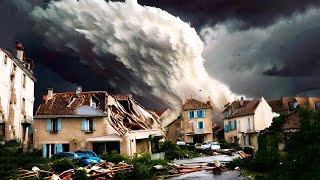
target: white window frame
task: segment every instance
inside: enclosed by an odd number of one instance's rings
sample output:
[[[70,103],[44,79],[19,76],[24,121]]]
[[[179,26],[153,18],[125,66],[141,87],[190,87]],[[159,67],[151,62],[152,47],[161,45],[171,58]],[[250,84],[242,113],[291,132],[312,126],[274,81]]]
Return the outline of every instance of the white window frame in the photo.
[[[205,127],[204,121],[202,120],[198,120],[197,123],[197,128],[198,130],[203,130]],[[202,122],[203,126],[203,128],[201,129],[199,127],[199,122]]]

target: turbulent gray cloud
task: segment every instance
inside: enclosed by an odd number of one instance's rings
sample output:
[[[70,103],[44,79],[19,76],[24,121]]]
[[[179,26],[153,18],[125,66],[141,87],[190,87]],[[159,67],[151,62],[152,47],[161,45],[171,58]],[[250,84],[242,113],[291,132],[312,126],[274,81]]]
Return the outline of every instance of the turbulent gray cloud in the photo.
[[[260,92],[268,97],[276,97],[301,93],[306,90],[315,89],[320,89],[319,81],[320,59],[320,52],[319,48],[320,42],[320,8],[310,8],[304,13],[295,13],[291,17],[279,19],[277,22],[265,28],[252,28],[245,30],[234,28],[239,26],[242,22],[235,20],[230,20],[211,27],[202,28],[201,34],[206,40],[206,44],[204,52],[204,57],[206,60],[206,66],[210,74],[214,75],[220,80],[229,84],[231,89],[237,93],[244,94],[254,97]]]
[[[66,0],[51,2],[46,8],[36,7],[32,13],[32,17],[36,22],[34,27],[44,38],[49,47],[55,47],[57,51],[76,55],[81,57],[81,62],[90,68],[94,67],[101,74],[99,82],[105,86],[119,88],[121,92],[128,91],[151,101],[157,99],[161,103],[172,108],[180,109],[181,101],[191,97],[191,96],[205,100],[211,99],[218,115],[224,104],[233,99],[233,95],[226,85],[210,77],[203,66],[204,61],[201,55],[203,48],[203,44],[196,31],[183,21],[160,9],[139,5],[135,0],[129,0],[125,3],[119,2],[106,2],[102,0]],[[116,58],[104,58],[112,53]]]

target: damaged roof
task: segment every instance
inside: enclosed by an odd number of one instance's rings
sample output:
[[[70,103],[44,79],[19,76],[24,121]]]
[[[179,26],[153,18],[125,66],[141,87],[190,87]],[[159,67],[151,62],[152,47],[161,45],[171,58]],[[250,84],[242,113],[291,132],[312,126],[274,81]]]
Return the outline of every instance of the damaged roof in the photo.
[[[105,91],[93,91],[89,92],[82,92],[77,95],[76,92],[71,92],[53,93],[53,95],[50,99],[46,94],[42,101],[35,114],[38,118],[42,117],[57,116],[61,117],[80,116],[106,116],[107,92]],[[88,108],[90,109],[90,102],[93,98],[96,102],[96,107],[97,113],[92,114],[93,110],[89,112]],[[89,106],[87,109],[77,109],[82,106]],[[88,114],[84,113],[88,111]]]
[[[235,112],[231,114],[232,115],[228,117],[231,118],[242,116],[253,114],[258,105],[260,101],[259,102],[259,98],[257,99],[248,101],[244,101],[243,107],[239,108],[240,109],[235,110]]]
[[[199,101],[195,99],[189,99],[182,105],[182,109],[184,110],[188,110],[203,109],[207,109],[211,108],[211,107],[210,103],[206,103]]]

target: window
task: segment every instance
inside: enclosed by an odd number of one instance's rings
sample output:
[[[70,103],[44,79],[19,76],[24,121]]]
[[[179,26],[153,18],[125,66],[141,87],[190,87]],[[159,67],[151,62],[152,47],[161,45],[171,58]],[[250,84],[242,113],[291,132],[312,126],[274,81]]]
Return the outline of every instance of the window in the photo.
[[[298,104],[298,102],[294,101],[296,102],[288,102],[288,106],[290,111],[292,111],[296,109]]]
[[[228,117],[228,111],[224,111],[223,114],[225,119],[226,118]]]
[[[229,131],[228,124],[226,124],[225,127],[225,131],[228,132]]]
[[[91,107],[96,108],[96,100],[93,98],[91,98],[90,105]]]
[[[196,118],[204,118],[205,116],[205,110],[195,110],[193,111],[189,111],[189,119]]]
[[[25,111],[25,100],[26,99],[22,98],[22,104],[21,111],[22,109],[22,113],[24,116],[26,112]]]
[[[197,117],[200,118],[204,118],[205,116],[205,110],[197,110]]]
[[[7,63],[8,59],[7,55],[5,55],[4,62],[5,66]]]
[[[237,122],[238,121],[234,120],[234,125],[233,129],[236,129],[237,127]]]
[[[82,127],[81,125],[82,131],[89,132],[93,132],[93,120],[88,118],[86,119],[82,119]]]
[[[232,130],[233,129],[232,126],[232,121],[230,120],[229,119],[228,124],[229,128],[228,129]]]
[[[50,157],[50,158],[55,154],[61,152],[63,152],[64,151],[63,146],[63,144],[44,144],[43,143],[42,148],[43,157]]]
[[[27,87],[26,86],[26,76],[27,75],[23,74],[23,88]]]
[[[320,101],[316,101],[318,102],[315,102],[315,109],[320,109]]]
[[[203,129],[204,127],[203,121],[198,121],[198,125],[197,123],[198,127],[198,129]]]
[[[195,118],[195,114],[194,111],[189,111],[189,117],[190,119]]]
[[[53,119],[48,119],[47,122],[47,130],[51,132],[58,133],[56,132],[61,131],[62,126],[61,119],[57,119],[55,118]]]

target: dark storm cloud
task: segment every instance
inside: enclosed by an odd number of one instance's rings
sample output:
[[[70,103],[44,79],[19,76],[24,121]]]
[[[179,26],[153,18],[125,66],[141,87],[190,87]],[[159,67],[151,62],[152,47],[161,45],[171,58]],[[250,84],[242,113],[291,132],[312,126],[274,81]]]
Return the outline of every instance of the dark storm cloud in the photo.
[[[320,20],[320,9],[316,7],[308,9],[305,13],[295,13],[289,17],[280,19],[275,23],[263,28],[259,27],[243,30],[239,30],[233,27],[242,22],[232,21],[228,21],[209,27],[202,29],[202,33],[206,40],[207,45],[204,54],[209,72],[223,82],[229,84],[231,89],[237,93],[244,94],[254,97],[260,92],[269,98],[276,98],[280,96],[300,94],[307,91],[320,89],[319,79],[320,63],[320,52],[319,47],[320,43],[320,27],[318,23]],[[318,91],[313,91],[314,95],[320,95]]]
[[[146,5],[155,6],[165,10],[174,15],[179,16],[186,21],[190,21],[192,25],[198,29],[204,25],[213,25],[216,23],[235,18],[244,22],[242,29],[245,28],[255,26],[264,26],[272,24],[280,17],[286,17],[291,15],[295,12],[302,12],[311,6],[320,4],[319,0],[248,0],[138,0],[139,3]]]
[[[310,15],[302,18],[308,23],[296,23],[289,20],[296,17],[298,13],[308,12],[310,7],[318,8],[320,1],[312,0],[269,0],[261,1],[245,0],[241,1],[235,0],[138,0],[139,4],[154,6],[163,9],[187,22],[191,23],[206,41],[205,51],[206,67],[213,77],[217,77],[223,82],[228,84],[234,92],[254,97],[260,90],[268,97],[276,97],[284,95],[293,95],[297,93],[312,92],[320,88],[319,75],[319,54],[320,30],[318,25],[319,19]],[[130,80],[126,74],[121,75],[121,72],[132,73],[116,60],[116,56],[106,54],[98,59],[89,51],[80,55],[74,52],[70,45],[69,50],[59,51],[54,47],[43,41],[44,37],[34,32],[34,25],[28,16],[34,5],[46,6],[50,0],[0,0],[0,20],[3,24],[0,29],[0,47],[8,48],[12,50],[17,40],[23,41],[26,48],[26,55],[34,60],[36,64],[36,75],[38,79],[35,92],[37,101],[41,100],[41,94],[49,87],[54,87],[58,91],[72,91],[76,85],[81,85],[86,90],[106,89],[112,93],[130,93],[130,89],[124,90],[116,86],[117,83],[129,84]],[[139,101],[150,104],[157,104],[162,100],[156,98],[150,103],[150,99],[145,99],[140,97]],[[101,72],[101,67],[107,67],[106,62],[112,62],[116,68]],[[93,44],[82,42],[81,51],[89,50]],[[217,35],[217,29],[213,27],[225,27],[226,33]],[[151,90],[141,82],[137,81],[142,90],[147,92]],[[204,29],[208,27],[214,29],[207,37]],[[283,26],[277,26],[280,17],[285,22]],[[216,47],[211,44],[215,41],[219,42]],[[92,63],[94,60],[103,64]],[[275,26],[279,28],[272,31]],[[116,78],[118,82],[111,81]]]

